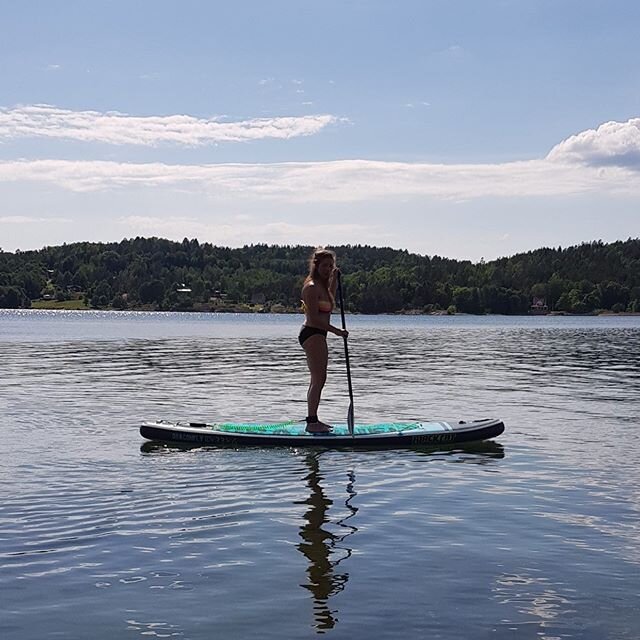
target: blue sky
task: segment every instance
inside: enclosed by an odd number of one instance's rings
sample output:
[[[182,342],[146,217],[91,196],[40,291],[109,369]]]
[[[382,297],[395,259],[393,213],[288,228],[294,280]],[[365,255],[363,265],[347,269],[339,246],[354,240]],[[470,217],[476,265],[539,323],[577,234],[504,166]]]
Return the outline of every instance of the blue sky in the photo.
[[[0,248],[13,251],[82,240],[109,241],[135,236],[190,237],[232,247],[255,242],[326,245],[362,243],[474,260],[489,259],[543,246],[565,246],[595,239],[608,241],[640,236],[640,38],[640,3],[629,0],[503,0],[343,1],[130,2],[0,1],[3,29],[0,51]]]

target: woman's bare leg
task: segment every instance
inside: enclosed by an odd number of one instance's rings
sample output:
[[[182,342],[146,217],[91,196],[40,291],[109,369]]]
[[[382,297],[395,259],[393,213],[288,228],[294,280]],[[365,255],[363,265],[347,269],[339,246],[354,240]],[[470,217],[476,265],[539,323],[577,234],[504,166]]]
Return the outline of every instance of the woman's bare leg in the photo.
[[[320,401],[322,391],[325,384],[327,375],[328,353],[326,338],[320,335],[312,335],[302,344],[307,357],[307,362],[310,374],[310,382],[307,394],[308,416],[312,416],[317,415],[318,408]],[[310,431],[319,431],[323,432],[328,431],[331,427],[319,421],[316,423],[311,423],[306,427]]]

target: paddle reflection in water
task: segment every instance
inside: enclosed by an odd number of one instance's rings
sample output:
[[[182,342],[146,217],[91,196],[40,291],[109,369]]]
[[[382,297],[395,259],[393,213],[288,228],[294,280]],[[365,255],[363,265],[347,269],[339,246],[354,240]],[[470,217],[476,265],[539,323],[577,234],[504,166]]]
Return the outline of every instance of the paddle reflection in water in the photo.
[[[350,503],[357,494],[355,487],[355,473],[351,470],[347,471],[346,498],[344,504],[348,511],[347,515],[335,523],[345,531],[338,535],[327,530],[324,525],[329,522],[328,511],[334,501],[327,497],[321,484],[322,476],[319,462],[322,452],[312,452],[305,457],[305,463],[309,470],[305,479],[310,492],[309,497],[299,504],[306,504],[310,508],[304,513],[305,523],[301,526],[299,535],[303,540],[296,546],[309,561],[307,572],[309,582],[300,586],[311,591],[314,602],[314,625],[317,632],[321,633],[334,627],[337,621],[337,610],[332,610],[329,605],[329,598],[344,589],[350,575],[344,571],[338,572],[337,568],[340,563],[351,556],[352,549],[344,544],[346,539],[357,531],[357,527],[348,522],[358,512],[358,508]]]

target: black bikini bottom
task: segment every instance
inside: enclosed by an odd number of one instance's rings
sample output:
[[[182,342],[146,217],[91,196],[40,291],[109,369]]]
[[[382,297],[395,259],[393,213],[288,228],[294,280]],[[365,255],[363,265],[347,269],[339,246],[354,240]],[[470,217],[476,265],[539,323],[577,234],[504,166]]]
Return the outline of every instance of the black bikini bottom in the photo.
[[[299,337],[299,342],[301,346],[310,337],[314,335],[318,335],[327,336],[327,331],[322,329],[307,326],[303,325],[300,332]]]

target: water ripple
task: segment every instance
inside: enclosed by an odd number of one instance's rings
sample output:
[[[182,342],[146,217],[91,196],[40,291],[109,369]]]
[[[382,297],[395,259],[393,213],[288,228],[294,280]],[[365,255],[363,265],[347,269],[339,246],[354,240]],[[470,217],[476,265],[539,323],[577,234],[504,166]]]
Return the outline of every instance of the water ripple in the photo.
[[[303,637],[338,629],[343,637],[437,637],[634,638],[640,617],[629,596],[639,591],[640,537],[640,444],[640,322],[627,319],[564,320],[352,318],[350,344],[358,420],[502,416],[508,429],[498,443],[440,450],[331,451],[142,447],[136,424],[150,418],[246,420],[299,418],[305,416],[306,364],[294,337],[300,318],[221,318],[203,314],[56,314],[1,311],[0,315],[1,403],[5,449],[0,465],[0,634],[8,638],[159,636],[187,638],[228,637],[259,638]],[[330,375],[322,407],[326,419],[344,421],[348,402],[341,342],[332,339]]]

